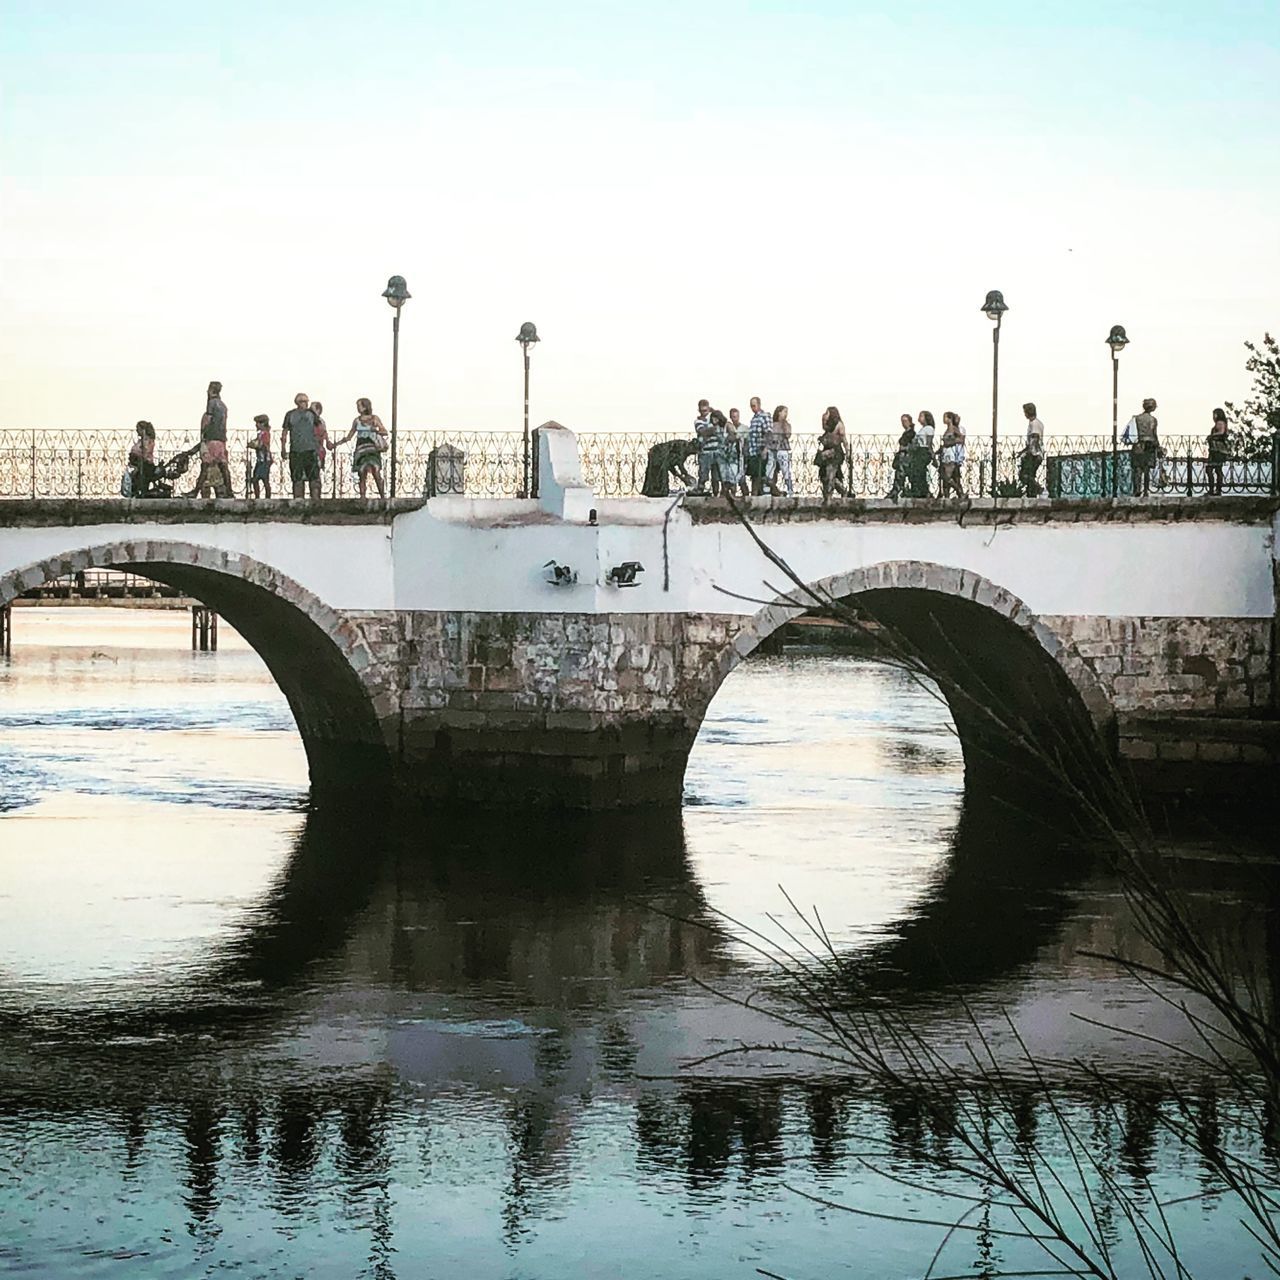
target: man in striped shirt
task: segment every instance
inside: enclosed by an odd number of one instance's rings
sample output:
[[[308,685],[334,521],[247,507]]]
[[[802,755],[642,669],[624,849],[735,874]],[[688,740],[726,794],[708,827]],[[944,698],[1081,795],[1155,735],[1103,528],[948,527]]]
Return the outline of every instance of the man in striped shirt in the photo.
[[[745,471],[750,483],[752,496],[758,496],[763,493],[765,478],[768,444],[772,429],[772,420],[769,414],[763,411],[760,398],[754,395],[749,402],[752,414],[746,435],[745,450]]]
[[[696,496],[706,496],[709,484],[711,496],[719,495],[719,456],[721,445],[721,431],[713,416],[709,401],[703,399],[698,402],[698,416],[694,423],[694,433],[700,444],[697,487],[688,492]]]

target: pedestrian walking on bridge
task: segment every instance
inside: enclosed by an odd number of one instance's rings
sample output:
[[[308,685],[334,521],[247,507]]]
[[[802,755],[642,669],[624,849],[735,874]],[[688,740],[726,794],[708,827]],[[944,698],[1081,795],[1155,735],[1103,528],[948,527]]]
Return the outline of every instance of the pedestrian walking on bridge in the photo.
[[[907,456],[908,496],[912,498],[928,498],[932,496],[928,476],[928,467],[934,460],[934,439],[936,432],[936,424],[932,411],[922,410],[917,417],[913,438]]]
[[[836,407],[830,406],[823,412],[821,420],[821,433],[814,462],[818,469],[823,503],[829,503],[833,491],[847,497],[847,491],[843,479],[843,471],[846,455],[846,433],[839,411]]]
[[[781,496],[777,480],[782,479],[788,498],[794,494],[791,447],[791,428],[788,405],[777,405],[773,414],[766,476],[772,496]]]
[[[1207,451],[1206,476],[1208,484],[1208,492],[1210,496],[1223,496],[1223,474],[1224,466],[1230,457],[1231,445],[1227,418],[1223,408],[1215,408],[1212,413],[1212,426],[1207,438]]]
[[[222,384],[214,380],[208,384],[206,408],[201,420],[199,456],[201,467],[193,494],[203,498],[212,496],[229,498],[233,495],[227,448],[227,407],[221,398]]]
[[[718,462],[721,486],[721,490],[726,496],[733,495],[741,487],[742,496],[747,496],[749,488],[743,468],[743,452],[748,429],[740,422],[740,411],[736,408],[731,408],[728,419],[723,428],[723,434]]]
[[[915,441],[915,425],[910,413],[904,413],[900,415],[901,430],[892,464],[893,472],[893,482],[890,490],[886,496],[891,500],[897,501],[907,489],[909,484],[909,473],[910,451]]]
[[[146,497],[156,477],[155,453],[156,441],[154,426],[149,421],[139,420],[136,425],[137,438],[129,450],[128,463],[132,476],[130,487],[131,497]]]
[[[1158,407],[1154,398],[1145,398],[1142,403],[1142,412],[1133,418],[1136,439],[1131,447],[1131,462],[1133,470],[1134,497],[1148,497],[1150,489],[1151,473],[1161,455],[1158,434],[1158,423],[1153,411]]]
[[[960,423],[960,415],[951,410],[943,414],[944,429],[939,452],[940,496],[944,499],[951,495],[963,500],[966,496],[962,486],[961,474],[965,459],[965,433]]]
[[[281,427],[281,451],[288,459],[293,497],[300,500],[306,490],[313,501],[321,497],[318,449],[317,419],[310,407],[309,397],[303,392],[295,396],[295,408],[286,414]]]
[[[271,499],[271,469],[274,460],[271,449],[271,433],[268,415],[260,414],[254,417],[255,431],[250,446],[252,460],[251,483],[251,496]]]
[[[1038,497],[1042,490],[1037,478],[1038,471],[1044,457],[1044,426],[1038,417],[1035,403],[1029,402],[1022,406],[1028,424],[1025,445],[1020,457],[1018,489],[1022,495],[1028,497]]]
[[[348,433],[334,442],[332,446],[335,450],[354,437],[355,441],[351,467],[358,480],[360,497],[364,499],[367,495],[367,481],[372,478],[377,488],[379,497],[385,500],[385,491],[381,467],[382,454],[388,447],[387,432],[379,417],[373,413],[370,398],[361,398],[356,401],[357,414]]]
[[[747,430],[744,452],[745,458],[745,472],[752,496],[763,495],[769,458],[769,441],[771,433],[771,418],[762,408],[761,398],[753,396],[749,403],[752,415]]]
[[[694,432],[700,443],[698,462],[698,483],[692,494],[705,497],[709,486],[712,497],[718,493],[719,485],[718,466],[722,434],[719,423],[724,417],[712,410],[708,400],[698,401],[698,414],[694,424]]]

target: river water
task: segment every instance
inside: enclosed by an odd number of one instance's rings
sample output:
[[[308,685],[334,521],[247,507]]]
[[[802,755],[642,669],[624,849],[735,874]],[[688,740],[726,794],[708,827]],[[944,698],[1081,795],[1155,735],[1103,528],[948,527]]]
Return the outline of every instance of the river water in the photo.
[[[186,616],[110,609],[15,610],[13,658],[0,673],[0,1273],[38,1276],[503,1277],[923,1276],[949,1222],[966,1208],[940,1194],[964,1185],[938,1165],[949,1144],[920,1098],[789,1051],[726,1052],[744,1045],[816,1043],[753,1007],[775,979],[751,941],[813,943],[812,924],[944,1053],[962,1053],[980,1028],[999,1041],[1011,1020],[1038,1056],[1064,1064],[1026,1092],[1025,1124],[1053,1152],[1050,1102],[1071,1118],[1137,1197],[1190,1198],[1168,1211],[1192,1275],[1247,1275],[1255,1254],[1200,1152],[1159,1125],[1171,1079],[1200,1101],[1213,1132],[1253,1140],[1219,1082],[1175,1051],[1193,1040],[1181,1015],[1093,951],[1149,958],[1116,888],[1053,823],[965,801],[960,751],[937,697],[888,668],[857,657],[795,654],[745,663],[717,696],[690,763],[683,813],[552,823],[540,818],[309,811],[305,760],[286,705],[257,656],[225,628],[221,653],[191,654]],[[1270,903],[1211,838],[1177,845],[1209,923],[1272,966]],[[934,1275],[994,1275],[1002,1265],[1054,1265],[998,1231],[1000,1210],[983,1209],[946,1244]],[[1094,1061],[1136,1088],[1118,1107],[1092,1094],[1065,1060]]]

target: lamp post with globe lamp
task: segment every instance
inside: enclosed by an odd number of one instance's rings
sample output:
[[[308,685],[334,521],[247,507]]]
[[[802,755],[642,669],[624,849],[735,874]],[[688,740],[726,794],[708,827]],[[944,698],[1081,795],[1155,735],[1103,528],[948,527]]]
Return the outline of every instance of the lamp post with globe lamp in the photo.
[[[393,309],[393,355],[391,413],[389,496],[394,499],[397,489],[398,355],[400,312],[405,302],[411,297],[403,276],[395,275],[390,278],[382,295]]]
[[[1008,309],[1001,292],[996,289],[988,292],[981,309],[994,324],[993,333],[993,380],[992,403],[992,453],[990,487],[991,497],[996,498],[998,493],[998,364],[999,344],[1002,316]]]
[[[1124,325],[1113,325],[1106,341],[1111,353],[1113,376],[1112,417],[1112,447],[1111,494],[1113,498],[1118,496],[1118,370],[1119,356],[1128,342]]]
[[[524,373],[523,450],[522,481],[520,497],[530,497],[531,468],[529,414],[530,347],[540,340],[534,322],[524,322],[515,340],[522,346]]]

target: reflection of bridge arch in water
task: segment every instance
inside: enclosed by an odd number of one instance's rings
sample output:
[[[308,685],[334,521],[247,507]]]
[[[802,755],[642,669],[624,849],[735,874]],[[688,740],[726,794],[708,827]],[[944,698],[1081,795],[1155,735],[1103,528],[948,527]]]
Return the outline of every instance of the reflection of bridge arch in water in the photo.
[[[357,674],[374,660],[365,637],[348,621],[300,584],[255,558],[192,543],[143,538],[73,550],[0,575],[0,608],[33,585],[88,568],[113,568],[140,574],[202,601],[230,622],[258,653],[288,701],[305,748],[313,782],[320,787],[350,786],[352,769],[376,775],[378,761],[386,757],[384,741],[369,694]]]
[[[607,1013],[614,990],[645,990],[679,978],[734,981],[755,972],[754,961],[733,958],[722,935],[726,927],[692,869],[679,814],[588,816],[547,824],[539,837],[548,856],[530,856],[530,835],[496,819],[464,827],[433,820],[424,842],[422,813],[398,825],[335,808],[310,812],[291,859],[248,925],[231,933],[195,966],[181,968],[167,998],[149,984],[135,1003],[0,1012],[0,1025],[15,1047],[29,1035],[80,1040],[179,1036],[173,1052],[203,1055],[208,1047],[187,1037],[196,1031],[248,1042],[305,1008],[317,972],[343,956],[356,966],[357,982],[403,990],[453,991],[460,999],[486,990],[512,1007],[493,1016],[519,1018],[511,993],[536,1006],[556,1007],[580,979],[582,1005]],[[873,947],[849,955],[850,973],[904,999],[993,982],[1031,960],[1060,924],[1066,901],[1058,891],[1071,872],[1066,861],[1034,851],[965,808],[945,867],[930,892]],[[620,1035],[616,1057],[625,1058],[627,1035]]]
[[[69,1036],[144,1037],[199,1029],[248,1036],[288,1015],[309,992],[314,970],[348,951],[366,971],[370,984],[388,982],[404,989],[462,987],[475,982],[524,987],[532,998],[550,1003],[558,976],[539,977],[530,961],[569,955],[615,965],[622,981],[647,987],[691,971],[720,971],[727,963],[701,888],[692,874],[678,811],[617,815],[564,815],[516,830],[500,815],[477,814],[468,822],[455,815],[389,808],[356,810],[337,804],[309,811],[289,861],[245,925],[203,954],[201,964],[174,969],[181,981],[166,1000],[149,985],[136,1004],[45,1006],[28,1014],[0,1010],[0,1030]]]
[[[331,1167],[370,1230],[395,1219],[369,1206],[405,1149],[404,1132],[438,1106],[409,1062],[379,1053],[373,1062],[300,1071],[287,1053],[261,1052],[278,1028],[309,1008],[316,967],[340,952],[378,958],[365,967],[402,989],[454,995],[464,982],[506,1000],[512,1023],[545,1000],[548,989],[518,978],[532,955],[577,945],[593,921],[604,925],[586,951],[598,958],[626,946],[655,955],[653,986],[690,971],[698,937],[709,950],[699,961],[725,973],[725,960],[698,922],[705,910],[677,825],[641,833],[633,820],[584,822],[572,845],[588,856],[567,860],[559,877],[520,855],[525,835],[500,822],[464,835],[461,848],[441,829],[437,853],[386,849],[376,828],[315,814],[259,922],[228,948],[206,986],[249,993],[242,1010],[191,1002],[167,1020],[140,1010],[132,1022],[68,1021],[66,1044],[51,1053],[46,1025],[38,1036],[6,1036],[5,1069],[0,1070],[0,1114],[65,1119],[68,1135],[82,1115],[112,1115],[124,1140],[116,1157],[130,1177],[177,1137],[187,1166],[179,1175],[193,1235],[198,1238],[242,1179],[245,1162],[273,1188],[275,1211],[287,1218],[332,1189]],[[511,1157],[504,1202],[514,1222],[538,1217],[542,1189],[574,1176],[567,1140],[597,1095],[625,1113],[640,1172],[676,1173],[693,1189],[778,1177],[788,1165],[809,1162],[818,1172],[845,1168],[868,1132],[882,1133],[890,1152],[918,1160],[944,1138],[926,1097],[872,1090],[855,1079],[800,1076],[768,1080],[635,1080],[632,1048],[645,1023],[633,1024],[609,1002],[585,998],[563,1022],[520,1042],[532,1069],[520,1079],[488,1079],[489,1063],[468,1096],[465,1121],[503,1134]],[[1029,960],[1057,929],[1060,916],[1023,886],[1008,886],[1004,900],[993,900],[988,844],[1009,847],[1017,836],[965,810],[945,876],[894,940],[862,956],[863,966],[885,969],[883,989],[911,995],[992,981]],[[1130,1159],[1149,1160],[1150,1125],[1139,1115],[1112,1123]],[[638,897],[693,899],[686,931],[670,930]],[[584,1091],[573,1070],[576,1055],[594,1038],[605,1086]],[[1026,1124],[1048,1113],[1041,1094],[1027,1090]],[[476,909],[504,885],[507,898],[483,920]],[[1022,864],[1045,875],[1055,860],[1032,855]],[[648,915],[658,923],[646,938],[636,938]],[[444,937],[445,948],[429,946],[433,930]],[[322,1033],[332,1016],[320,999]],[[992,913],[1001,913],[1002,929],[989,931]],[[1087,1094],[1071,1105],[1094,1107]],[[24,1053],[30,1066],[11,1069]],[[564,846],[562,830],[547,839]]]
[[[967,786],[1001,783],[1003,769],[1011,762],[1025,772],[1031,760],[1009,737],[996,728],[997,720],[1018,729],[1042,747],[1094,751],[1104,748],[1114,726],[1114,709],[1094,674],[1074,646],[1005,589],[970,571],[924,562],[893,560],[835,575],[808,584],[817,597],[848,601],[900,639],[905,653],[936,678],[950,709],[965,757]],[[719,687],[741,661],[813,603],[797,590],[774,601],[746,620],[707,675],[699,722]]]

